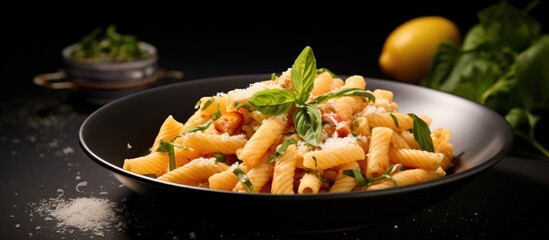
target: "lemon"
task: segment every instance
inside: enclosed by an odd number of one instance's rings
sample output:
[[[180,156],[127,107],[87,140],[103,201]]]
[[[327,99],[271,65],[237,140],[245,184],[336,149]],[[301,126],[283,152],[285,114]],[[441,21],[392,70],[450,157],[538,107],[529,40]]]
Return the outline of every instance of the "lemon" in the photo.
[[[419,81],[427,76],[430,63],[433,56],[442,42],[446,40],[454,41],[457,45],[461,43],[461,35],[458,27],[449,19],[439,16],[422,16],[406,21],[391,32],[385,41],[379,60],[379,64],[382,71],[387,75],[399,81],[417,84]]]

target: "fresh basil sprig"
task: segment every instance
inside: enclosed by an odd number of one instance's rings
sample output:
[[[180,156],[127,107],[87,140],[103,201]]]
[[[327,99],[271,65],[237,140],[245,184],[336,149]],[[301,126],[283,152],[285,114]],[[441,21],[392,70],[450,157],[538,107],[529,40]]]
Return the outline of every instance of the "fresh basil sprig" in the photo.
[[[249,100],[250,105],[265,115],[279,115],[289,112],[295,105],[295,110],[292,116],[296,127],[296,131],[303,140],[311,145],[318,146],[321,142],[322,120],[321,113],[317,105],[332,98],[347,96],[362,96],[366,97],[371,101],[375,101],[375,97],[367,91],[359,89],[344,89],[338,92],[321,95],[311,102],[307,102],[314,85],[314,81],[317,75],[317,68],[316,61],[311,46],[306,46],[294,62],[291,71],[291,81],[294,89],[268,89],[256,92]]]

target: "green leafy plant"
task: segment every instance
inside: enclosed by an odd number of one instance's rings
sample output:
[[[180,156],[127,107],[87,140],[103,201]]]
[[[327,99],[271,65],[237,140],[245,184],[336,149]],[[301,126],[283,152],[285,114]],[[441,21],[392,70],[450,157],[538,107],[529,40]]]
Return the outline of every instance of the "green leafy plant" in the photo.
[[[536,125],[541,118],[541,113],[549,109],[549,35],[541,32],[541,24],[528,14],[528,10],[533,8],[539,1],[534,1],[523,11],[502,0],[478,12],[479,23],[473,26],[467,33],[461,46],[448,42],[442,43],[434,57],[430,69],[429,76],[420,83],[425,86],[448,92],[473,100],[498,112],[510,123],[516,136],[526,139],[545,156],[549,158],[549,151],[537,141],[534,132]]]

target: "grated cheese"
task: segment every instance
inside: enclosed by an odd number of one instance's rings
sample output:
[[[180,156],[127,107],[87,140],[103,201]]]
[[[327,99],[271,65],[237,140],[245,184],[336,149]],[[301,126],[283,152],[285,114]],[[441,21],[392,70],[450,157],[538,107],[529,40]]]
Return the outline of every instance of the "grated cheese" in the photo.
[[[250,84],[248,88],[242,89],[236,89],[232,90],[227,93],[234,101],[246,100],[248,99],[254,94],[259,91],[267,89],[280,88],[280,87],[274,84],[273,81],[260,81],[262,82],[258,82]]]
[[[380,106],[369,105],[362,110],[361,115],[367,115],[379,113],[383,113],[386,112],[385,108],[384,108]]]
[[[84,197],[65,200],[61,198],[51,198],[48,200],[41,200],[39,205],[36,209],[37,213],[43,216],[46,216],[46,220],[54,218],[57,220],[57,231],[62,232],[67,231],[72,232],[77,229],[83,232],[91,232],[95,235],[103,236],[103,230],[107,230],[113,222],[118,222],[120,217],[113,211],[114,203],[111,203],[107,198]]]
[[[323,143],[319,146],[323,149],[332,149],[343,148],[351,146],[357,145],[356,139],[354,136],[350,135],[349,136],[342,138],[329,138]]]

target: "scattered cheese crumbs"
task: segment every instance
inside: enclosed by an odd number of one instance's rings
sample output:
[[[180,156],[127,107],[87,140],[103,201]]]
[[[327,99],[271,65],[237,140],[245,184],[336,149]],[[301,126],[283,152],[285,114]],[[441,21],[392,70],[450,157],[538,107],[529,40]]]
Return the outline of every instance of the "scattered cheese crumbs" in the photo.
[[[129,144],[131,143],[127,143],[127,149],[131,149],[132,147],[133,146]]]
[[[356,145],[356,139],[354,136],[350,135],[349,136],[342,138],[328,138],[325,143],[320,144],[321,149],[326,149],[343,148]]]
[[[73,148],[69,146],[70,147],[66,147],[62,149],[63,153],[66,155],[72,153],[74,153],[74,149]]]
[[[84,182],[79,182],[76,186],[76,190],[77,192],[81,192],[83,191],[79,188],[86,187],[87,185],[87,181],[82,181]]]
[[[102,230],[111,222],[116,219],[115,213],[111,208],[111,203],[106,199],[89,197],[91,198],[78,198],[67,201],[58,199],[57,201],[50,202],[51,206],[43,206],[46,213],[58,220],[58,227],[62,229],[67,229],[67,227],[73,227],[85,232],[86,231],[92,231],[97,235],[103,235]]]
[[[16,229],[20,228],[20,224],[16,224],[15,227],[16,228],[18,228]]]
[[[64,190],[62,189],[57,189],[57,191],[58,197],[62,197],[64,194]]]
[[[299,141],[297,144],[297,150],[300,152],[308,152],[309,150],[309,148],[306,142],[303,141]]]
[[[217,162],[215,157],[209,158],[205,158],[201,157],[194,160],[192,161],[194,162],[199,166],[214,166],[218,163]]]

